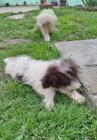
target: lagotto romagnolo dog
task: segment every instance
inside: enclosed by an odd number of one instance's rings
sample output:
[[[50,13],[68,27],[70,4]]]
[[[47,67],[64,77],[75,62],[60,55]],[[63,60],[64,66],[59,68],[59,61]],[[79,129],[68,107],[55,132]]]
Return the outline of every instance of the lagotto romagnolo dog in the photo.
[[[55,26],[57,19],[57,17],[53,11],[54,10],[49,9],[45,9],[41,11],[40,14],[36,17],[37,23],[37,25],[40,29],[44,37],[44,40],[48,42],[50,41],[50,37],[49,33],[55,30]]]
[[[4,61],[6,64],[5,71],[6,73],[11,75],[14,80],[19,80],[23,82],[25,84],[32,86],[35,91],[44,97],[43,103],[44,101],[46,108],[53,108],[54,104],[54,100],[55,92],[58,91],[59,91],[68,95],[69,96],[74,100],[78,101],[79,103],[84,102],[85,102],[85,98],[80,94],[77,91],[77,90],[80,86],[80,84],[78,76],[78,68],[76,64],[70,59],[62,59],[58,60],[46,61],[31,59],[30,57],[26,56],[21,56],[17,57],[13,57],[4,59]]]

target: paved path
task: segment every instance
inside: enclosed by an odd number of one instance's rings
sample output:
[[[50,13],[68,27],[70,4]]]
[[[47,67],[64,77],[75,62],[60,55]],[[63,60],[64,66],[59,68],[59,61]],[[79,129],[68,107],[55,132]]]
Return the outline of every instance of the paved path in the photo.
[[[26,12],[39,9],[39,6],[13,6],[9,7],[0,7],[0,13],[5,13],[10,12],[17,13],[22,12]],[[54,6],[54,8],[59,8],[59,6]]]
[[[14,6],[10,7],[0,7],[0,13],[13,12],[13,13],[26,12],[33,10],[35,10],[39,9],[39,6]]]
[[[90,40],[73,41],[61,42],[59,42],[55,44],[59,49],[62,53],[62,56],[66,58],[70,58],[69,57],[74,60],[80,65],[82,73],[80,78],[83,85],[86,89],[86,93],[87,97],[89,97],[92,101],[95,106],[97,106],[97,39],[93,40],[92,39]]]

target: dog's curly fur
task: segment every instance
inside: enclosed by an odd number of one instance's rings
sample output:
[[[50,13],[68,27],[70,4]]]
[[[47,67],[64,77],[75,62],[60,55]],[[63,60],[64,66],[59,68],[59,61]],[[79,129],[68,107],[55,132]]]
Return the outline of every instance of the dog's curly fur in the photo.
[[[80,84],[78,76],[78,68],[76,64],[70,59],[62,59],[58,60],[46,61],[31,59],[30,57],[26,56],[18,56],[20,57],[15,57],[7,58],[3,61],[6,63],[5,71],[6,73],[11,75],[14,80],[19,80],[28,85],[32,86],[35,91],[44,97],[43,103],[44,102],[47,108],[52,108],[54,105],[54,99],[55,93],[57,90],[63,93],[65,93],[73,99],[79,102],[79,103],[84,102],[85,102],[85,98],[80,94],[76,91],[80,86]]]
[[[44,11],[43,9],[37,17],[36,16],[37,24],[37,25],[40,29],[44,37],[44,40],[48,42],[50,41],[50,37],[49,33],[55,30],[55,24],[57,20],[57,17],[53,11],[54,10],[48,9],[44,9]]]

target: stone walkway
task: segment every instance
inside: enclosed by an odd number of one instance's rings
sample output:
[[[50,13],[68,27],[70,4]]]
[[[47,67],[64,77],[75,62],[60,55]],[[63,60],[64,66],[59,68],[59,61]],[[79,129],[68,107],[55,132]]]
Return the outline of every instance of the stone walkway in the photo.
[[[39,9],[39,6],[14,6],[10,7],[0,7],[0,13],[13,12],[13,13],[26,12]]]
[[[10,7],[0,7],[0,13],[5,13],[10,12],[17,13],[22,12],[26,12],[39,9],[39,6],[14,6]],[[54,6],[54,8],[58,8],[60,6]]]
[[[81,81],[86,90],[86,91],[85,95],[91,99],[93,104],[93,105],[97,106],[97,39],[93,40],[92,39],[90,40],[73,41],[61,42],[59,42],[55,44],[58,47],[62,54],[62,57],[66,58],[70,58],[74,60],[81,67],[81,73],[82,71],[80,78]]]

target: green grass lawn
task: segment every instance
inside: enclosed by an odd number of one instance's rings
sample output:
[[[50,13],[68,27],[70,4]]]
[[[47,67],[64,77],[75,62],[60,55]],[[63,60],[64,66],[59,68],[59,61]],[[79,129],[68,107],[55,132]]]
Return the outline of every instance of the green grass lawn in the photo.
[[[31,42],[24,42],[18,43],[14,45],[5,45],[0,47],[0,140],[97,140],[97,113],[93,113],[90,107],[82,104],[80,105],[70,99],[65,95],[57,93],[55,99],[55,105],[54,109],[50,112],[46,110],[42,102],[42,98],[30,87],[21,83],[16,82],[12,80],[10,76],[3,75],[4,69],[4,65],[3,59],[7,57],[13,56],[24,55],[28,55],[36,59],[40,59],[47,60],[56,59],[60,57],[60,54],[54,45],[54,41],[67,40],[73,40],[90,39],[97,38],[97,12],[91,12],[77,11],[72,8],[71,9],[67,8],[63,8],[59,9],[53,9],[58,17],[59,21],[58,25],[58,31],[52,34],[51,35],[51,43],[45,43],[42,34],[38,29],[37,33],[34,29],[36,22],[35,17],[40,11],[32,11],[25,14],[25,18],[19,20],[11,19],[7,19],[7,16],[12,15],[12,13],[0,14],[0,42],[4,43],[11,39],[18,39],[16,38],[27,39]]]

